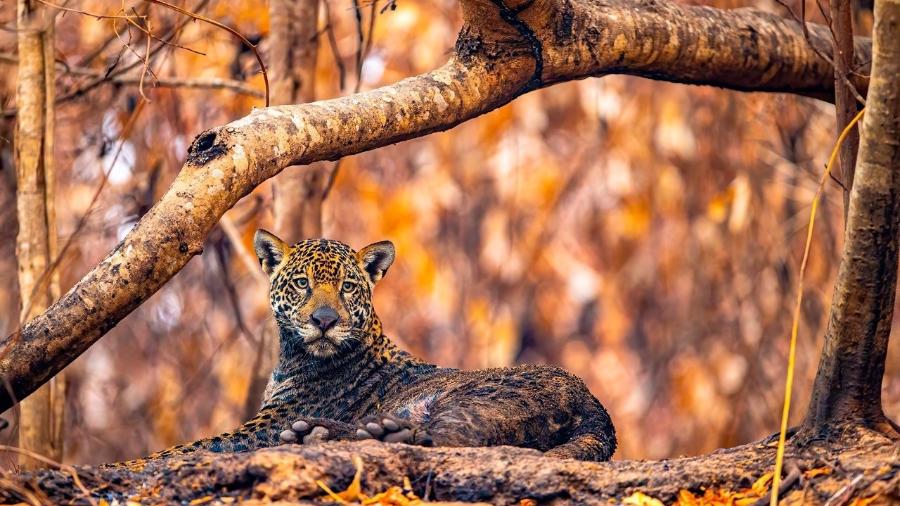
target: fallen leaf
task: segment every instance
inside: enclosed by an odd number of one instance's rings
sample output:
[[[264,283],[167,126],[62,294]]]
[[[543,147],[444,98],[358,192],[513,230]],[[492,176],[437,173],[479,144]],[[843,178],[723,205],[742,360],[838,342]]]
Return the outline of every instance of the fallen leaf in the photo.
[[[808,479],[813,478],[817,476],[824,475],[830,475],[832,471],[830,468],[824,467],[820,467],[822,468],[817,468],[809,470],[804,473],[804,477]]]
[[[641,492],[636,492],[623,500],[623,504],[635,506],[664,506],[661,501],[645,494]]]

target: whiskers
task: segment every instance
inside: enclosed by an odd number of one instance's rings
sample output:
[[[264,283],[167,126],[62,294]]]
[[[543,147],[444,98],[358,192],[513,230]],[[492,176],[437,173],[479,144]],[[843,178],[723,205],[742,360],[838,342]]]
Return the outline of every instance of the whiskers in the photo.
[[[281,355],[280,361],[294,365],[300,362],[307,362],[311,360],[321,363],[338,361],[351,355],[370,344],[371,338],[366,330],[339,324],[328,330],[323,334],[320,329],[310,322],[301,323],[286,315],[273,315],[274,319],[280,329]]]
[[[357,329],[350,329],[350,331],[343,333],[333,341],[337,348],[337,353],[341,353],[348,352],[364,343],[362,337],[362,333],[357,334],[352,331]]]

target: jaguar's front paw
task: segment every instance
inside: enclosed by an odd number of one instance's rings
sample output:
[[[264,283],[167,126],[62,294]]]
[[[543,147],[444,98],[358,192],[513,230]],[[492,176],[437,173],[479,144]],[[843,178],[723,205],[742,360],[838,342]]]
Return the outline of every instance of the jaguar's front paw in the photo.
[[[281,443],[308,444],[318,443],[339,438],[337,432],[334,427],[329,427],[332,425],[330,420],[311,418],[305,418],[297,421],[292,424],[290,429],[285,430],[280,433]]]
[[[430,444],[431,438],[419,427],[404,419],[390,415],[378,415],[364,418],[359,425],[356,432],[357,439],[376,439],[384,442],[426,445]]]

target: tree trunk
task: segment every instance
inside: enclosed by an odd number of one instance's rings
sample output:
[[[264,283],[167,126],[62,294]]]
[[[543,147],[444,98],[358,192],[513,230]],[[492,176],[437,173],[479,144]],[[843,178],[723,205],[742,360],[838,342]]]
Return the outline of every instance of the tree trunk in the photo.
[[[848,422],[866,425],[897,438],[898,432],[882,411],[881,389],[894,306],[898,263],[898,231],[900,227],[900,78],[900,0],[876,0],[872,68],[866,112],[862,121],[862,140],[851,194],[842,255],[824,344],[810,404],[801,434],[806,438],[828,436]]]
[[[20,300],[20,319],[23,323],[44,312],[58,292],[58,277],[48,272],[56,246],[55,227],[55,208],[53,204],[53,109],[54,93],[53,30],[54,16],[52,12],[29,0],[18,0],[17,19],[19,63],[16,96],[18,110],[15,137],[18,230],[17,241],[18,278]],[[62,458],[61,433],[61,380],[45,384],[20,405],[19,447],[58,461]],[[41,463],[23,455],[19,462],[24,467],[40,467]]]
[[[614,73],[625,73],[685,83],[712,85],[742,90],[789,92],[834,100],[834,70],[810,48],[799,23],[747,8],[728,11],[706,7],[684,6],[662,0],[641,2],[573,0],[526,0],[514,3],[489,0],[462,0],[463,24],[452,58],[441,68],[379,89],[329,101],[254,110],[249,116],[197,136],[189,151],[188,159],[168,191],[108,256],[52,307],[0,343],[0,373],[11,387],[0,391],[0,411],[33,392],[155,292],[201,250],[203,242],[222,214],[259,184],[279,173],[283,167],[339,158],[449,128],[501,106],[528,91],[559,82]],[[825,26],[809,25],[809,41],[824,53],[831,54],[831,34]],[[871,49],[868,39],[857,39],[853,63],[865,72]],[[865,93],[869,79],[854,75],[852,79],[859,92]]]
[[[318,41],[319,0],[271,0],[270,5],[270,36],[272,40],[270,71],[272,75],[271,104],[278,105],[315,102],[315,90]],[[322,236],[322,205],[328,172],[328,167],[324,162],[310,164],[304,171],[298,167],[289,167],[275,179],[274,198],[275,228],[279,235],[294,241]]]
[[[830,7],[834,35],[833,48],[833,55],[835,78],[836,135],[840,134],[858,112],[857,101],[848,83],[851,75],[851,65],[853,61],[853,25],[850,0],[830,0]],[[840,148],[839,155],[840,177],[845,187],[843,193],[845,224],[849,207],[850,192],[853,182],[859,142],[859,133],[858,127],[854,127],[848,134]]]

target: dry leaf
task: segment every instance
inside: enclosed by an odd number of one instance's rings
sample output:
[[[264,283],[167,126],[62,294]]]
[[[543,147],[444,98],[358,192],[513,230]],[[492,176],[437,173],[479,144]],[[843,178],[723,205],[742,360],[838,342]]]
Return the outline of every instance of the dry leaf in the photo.
[[[622,500],[623,504],[635,506],[664,506],[661,501],[645,494],[641,492],[636,492]]]

